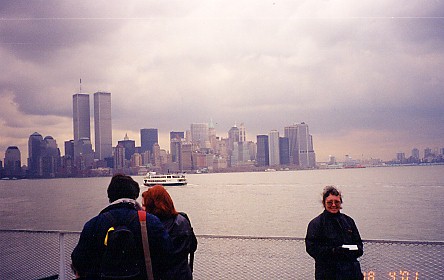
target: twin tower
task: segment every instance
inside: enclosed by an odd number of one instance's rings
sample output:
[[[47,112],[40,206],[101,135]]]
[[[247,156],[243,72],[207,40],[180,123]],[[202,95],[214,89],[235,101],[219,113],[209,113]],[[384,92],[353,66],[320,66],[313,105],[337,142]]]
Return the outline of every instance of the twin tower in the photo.
[[[73,95],[73,121],[74,143],[74,158],[80,157],[85,158],[103,160],[112,157],[112,129],[111,106],[111,93],[107,92],[97,92],[93,94],[94,106],[94,132],[95,152],[92,150],[90,120],[90,94],[86,93],[78,93]]]

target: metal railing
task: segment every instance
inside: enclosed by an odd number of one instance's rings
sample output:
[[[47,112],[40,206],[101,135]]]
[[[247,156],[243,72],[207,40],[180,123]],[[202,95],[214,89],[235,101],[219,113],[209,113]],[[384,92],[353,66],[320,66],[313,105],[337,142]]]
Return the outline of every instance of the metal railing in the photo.
[[[210,235],[198,235],[198,249],[195,255],[194,274],[194,280],[205,279],[314,279],[314,261],[305,251],[304,238],[278,237],[218,236]],[[0,230],[0,279],[74,279],[70,267],[70,255],[78,240],[80,232],[52,231]],[[397,241],[379,240],[364,240],[364,255],[360,260],[366,280],[381,280],[385,279],[396,280],[443,279],[444,275],[444,242]]]

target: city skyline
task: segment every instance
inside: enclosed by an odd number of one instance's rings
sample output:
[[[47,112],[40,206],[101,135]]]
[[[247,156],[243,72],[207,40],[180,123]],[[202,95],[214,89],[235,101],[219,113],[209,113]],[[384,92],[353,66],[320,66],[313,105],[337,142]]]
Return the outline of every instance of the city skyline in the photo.
[[[22,157],[27,154],[27,138],[34,132],[52,136],[60,143],[73,138],[72,105],[67,101],[76,92],[111,92],[113,96],[112,147],[127,134],[140,145],[138,136],[140,128],[159,128],[159,144],[167,150],[169,146],[169,132],[182,130],[192,124],[212,121],[217,134],[223,137],[233,124],[243,122],[247,128],[246,138],[254,142],[256,136],[276,129],[282,135],[284,126],[302,122],[309,124],[317,161],[327,161],[331,153],[339,159],[346,155],[356,158],[379,158],[390,161],[399,151],[409,154],[412,149],[442,148],[444,136],[443,95],[444,81],[441,69],[444,62],[444,3],[437,1],[390,1],[386,2],[364,1],[276,1],[272,2],[240,1],[209,2],[205,1],[169,2],[131,0],[122,4],[118,1],[94,2],[80,0],[38,2],[5,1],[0,12],[0,55],[4,72],[0,79],[0,151],[3,156],[8,146],[19,146]]]
[[[290,154],[289,163],[305,166],[313,166],[313,163],[308,163],[312,160],[321,163],[330,161],[332,156],[334,158],[339,162],[345,162],[348,160],[364,161],[374,159],[385,161],[400,160],[400,154],[405,159],[411,156],[418,159],[422,159],[428,156],[426,154],[441,155],[444,153],[444,147],[440,146],[433,147],[429,146],[413,147],[407,150],[400,150],[391,154],[387,159],[379,158],[374,158],[354,157],[348,154],[342,155],[338,155],[333,153],[329,154],[327,159],[317,160],[319,159],[310,159],[308,151],[313,151],[313,141],[311,133],[308,132],[308,125],[303,122],[303,123],[282,127],[283,137],[280,137],[280,130],[273,130],[256,135],[255,139],[251,140],[244,138],[246,129],[243,123],[240,131],[243,131],[242,141],[251,141],[257,145],[260,138],[262,137],[266,137],[266,141],[267,150],[271,147],[269,143],[270,134],[276,136],[280,145],[282,145],[282,138],[288,139],[286,145],[291,150],[291,145],[288,141],[295,137],[291,133],[292,128],[299,127],[306,127],[306,133],[303,133],[308,140],[296,140],[300,143],[306,143],[307,151],[300,147],[298,149],[302,150],[307,158],[304,163],[299,162],[300,159],[296,160],[291,159],[292,155]],[[150,131],[150,137],[154,137],[158,131],[157,127],[148,129],[144,128],[139,131],[140,142],[138,142],[136,137],[129,137],[127,133],[122,138],[112,145],[112,149],[126,142],[131,142],[132,151],[138,147],[142,151],[145,149],[141,146],[143,133],[147,137],[147,131]],[[191,129],[194,125],[192,124],[201,126],[205,123],[191,123],[189,129],[184,129],[181,131],[172,131],[168,133],[168,141],[165,145],[159,144],[160,148],[171,154],[173,152],[171,148],[171,137],[180,134],[182,139],[188,130],[192,136]],[[14,149],[17,148],[21,156],[22,165],[27,165],[26,162],[28,159],[29,154],[28,143],[24,149],[17,145],[9,145],[5,151],[4,156],[0,159],[5,165],[6,152],[11,148]],[[52,137],[52,135],[48,135],[44,138],[54,139],[51,141],[59,141],[57,145],[60,150],[62,155],[66,154],[65,148],[67,147],[60,143],[67,142],[76,142],[72,139],[59,140]],[[226,133],[223,137],[219,134],[213,136],[228,139],[233,128],[237,128],[235,123]],[[36,131],[28,136],[27,143],[34,135],[38,135],[43,140],[41,132]],[[74,123],[75,116],[73,113],[72,119]],[[268,161],[269,157],[267,152],[266,161]],[[209,128],[207,133],[210,135],[211,131]],[[93,118],[90,122],[96,122]],[[97,153],[93,148],[92,152]],[[269,165],[272,166],[277,164],[275,163]],[[87,143],[92,143],[90,139]],[[210,128],[211,120],[209,124]],[[239,132],[237,136],[239,138]]]

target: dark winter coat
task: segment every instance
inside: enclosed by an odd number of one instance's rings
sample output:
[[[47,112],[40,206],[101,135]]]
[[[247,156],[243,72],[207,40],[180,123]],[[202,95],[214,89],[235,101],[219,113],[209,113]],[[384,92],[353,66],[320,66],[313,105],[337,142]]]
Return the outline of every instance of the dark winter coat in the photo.
[[[104,212],[110,212],[112,216],[119,224],[123,224],[137,214],[137,210],[135,204],[123,202],[124,203],[112,204],[100,212],[100,214],[89,221],[85,224],[78,243],[71,255],[72,263],[74,268],[89,279],[99,279],[101,259],[105,249],[104,240],[108,230],[112,225],[110,220],[104,216]],[[155,279],[165,279],[165,273],[169,267],[169,259],[172,246],[170,238],[159,219],[155,216],[147,213],[147,228],[152,264],[153,274]],[[146,278],[146,273],[141,234],[140,223],[138,219],[135,219],[127,226],[133,233],[137,243],[141,245],[136,249],[140,250],[136,253],[140,256],[138,265]]]
[[[192,268],[191,268],[188,260],[190,253],[194,253],[197,248],[197,240],[192,228],[189,220],[185,213],[182,213],[177,216],[161,220],[171,239],[173,244],[173,250],[171,256],[171,266],[167,273],[167,278],[177,280],[192,280]]]
[[[354,220],[350,217],[341,213],[335,214],[325,211],[315,218],[309,223],[305,240],[307,253],[315,259],[315,280],[362,280],[363,278],[357,258],[363,255],[363,244]],[[358,250],[350,250],[341,248],[342,245],[357,245]]]

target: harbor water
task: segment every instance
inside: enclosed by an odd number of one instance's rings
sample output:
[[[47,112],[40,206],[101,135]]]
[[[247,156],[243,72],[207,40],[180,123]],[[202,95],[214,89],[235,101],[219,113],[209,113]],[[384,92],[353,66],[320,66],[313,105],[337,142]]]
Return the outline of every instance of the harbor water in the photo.
[[[196,234],[286,237],[304,237],[308,222],[322,211],[321,198],[322,188],[326,185],[336,185],[343,193],[343,212],[353,217],[357,224],[363,239],[417,240],[444,241],[444,223],[443,214],[444,194],[444,166],[409,166],[374,168],[325,170],[289,171],[243,173],[187,174],[189,185],[185,186],[167,188],[173,199],[177,210],[189,213]],[[80,231],[87,220],[96,215],[108,204],[106,192],[110,177],[82,178],[31,180],[0,180],[0,229],[59,230]],[[142,176],[132,177],[142,185]],[[141,192],[146,188],[141,185]]]

